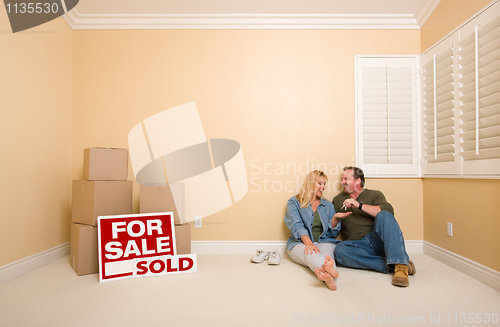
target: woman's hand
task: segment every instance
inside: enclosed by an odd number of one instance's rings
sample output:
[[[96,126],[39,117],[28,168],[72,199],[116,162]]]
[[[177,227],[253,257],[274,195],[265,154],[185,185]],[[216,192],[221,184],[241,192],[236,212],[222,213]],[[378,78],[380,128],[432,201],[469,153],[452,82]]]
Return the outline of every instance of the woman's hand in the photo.
[[[347,212],[341,213],[343,212],[338,212],[333,216],[331,220],[331,224],[332,228],[335,228],[337,225],[339,221],[339,219],[343,219],[347,217],[349,215],[353,213],[351,212]]]
[[[339,212],[337,213],[332,217],[335,219],[343,219],[347,217],[348,216],[354,212]]]
[[[304,253],[307,255],[316,253],[320,253],[320,250],[317,248],[309,237],[308,235],[303,235],[301,238],[302,243],[306,246],[305,247]]]
[[[320,251],[317,247],[316,245],[312,244],[308,245],[305,245],[305,248],[304,253],[307,255],[316,253],[320,253]]]

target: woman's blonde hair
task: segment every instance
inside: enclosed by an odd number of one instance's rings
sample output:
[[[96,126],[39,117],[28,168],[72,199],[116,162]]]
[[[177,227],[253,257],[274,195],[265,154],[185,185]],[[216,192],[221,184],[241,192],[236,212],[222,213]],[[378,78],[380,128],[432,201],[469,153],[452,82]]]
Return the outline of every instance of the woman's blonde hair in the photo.
[[[299,193],[296,197],[300,204],[301,208],[307,207],[315,194],[316,188],[316,183],[321,179],[326,182],[328,178],[324,172],[319,170],[314,170],[309,173],[306,177],[300,189]]]

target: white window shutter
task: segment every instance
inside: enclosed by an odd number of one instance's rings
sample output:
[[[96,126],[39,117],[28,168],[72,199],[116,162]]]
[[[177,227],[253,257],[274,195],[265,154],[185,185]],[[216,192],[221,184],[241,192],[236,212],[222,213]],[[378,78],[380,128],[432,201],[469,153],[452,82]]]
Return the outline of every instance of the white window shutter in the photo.
[[[424,176],[431,176],[435,174],[448,174],[479,177],[495,177],[500,175],[500,2],[497,1],[432,48],[423,54],[421,74],[422,84],[422,104]]]
[[[437,46],[423,55],[421,72],[422,76],[421,80],[422,84],[422,113],[424,164],[424,174],[455,174],[455,109],[454,72],[454,56],[453,37],[448,37]]]
[[[381,176],[399,176],[403,175],[414,176],[418,174],[416,125],[416,58],[366,57],[357,57],[357,75],[356,127],[357,131],[357,165],[364,170],[366,177]]]
[[[500,17],[484,17],[486,18],[474,20],[465,27],[460,30],[459,57],[460,124],[460,154],[462,162],[462,174],[483,175],[500,174]]]

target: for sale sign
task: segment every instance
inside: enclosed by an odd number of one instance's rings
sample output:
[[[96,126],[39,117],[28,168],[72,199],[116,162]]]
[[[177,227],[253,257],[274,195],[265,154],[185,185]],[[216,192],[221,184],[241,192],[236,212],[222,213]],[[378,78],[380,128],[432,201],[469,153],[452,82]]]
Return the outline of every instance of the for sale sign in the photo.
[[[161,213],[135,214],[128,215],[98,216],[98,238],[100,282],[119,279],[156,276],[169,274],[188,273],[196,272],[197,268],[196,261],[196,254],[177,255],[173,213],[169,212]]]

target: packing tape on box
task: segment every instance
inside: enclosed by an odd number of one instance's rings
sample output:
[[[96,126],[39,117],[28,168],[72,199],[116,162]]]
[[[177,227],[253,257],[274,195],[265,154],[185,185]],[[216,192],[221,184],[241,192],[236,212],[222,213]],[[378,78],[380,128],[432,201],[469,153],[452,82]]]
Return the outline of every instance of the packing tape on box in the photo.
[[[146,119],[132,128],[128,136],[130,157],[136,181],[142,185],[165,186],[169,183],[180,183],[184,184],[185,222],[194,221],[196,216],[205,217],[220,211],[237,202],[244,197],[248,190],[248,185],[246,169],[240,144],[234,140],[226,139],[206,139],[195,101],[165,110]]]

